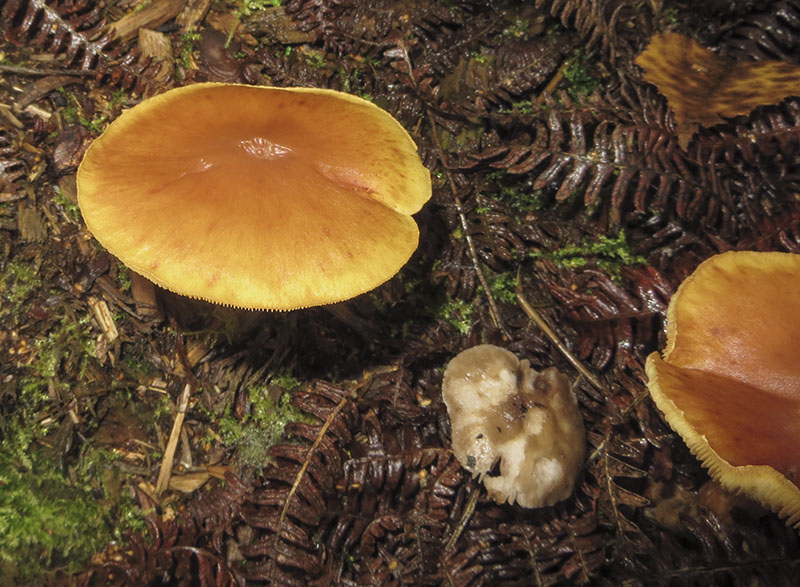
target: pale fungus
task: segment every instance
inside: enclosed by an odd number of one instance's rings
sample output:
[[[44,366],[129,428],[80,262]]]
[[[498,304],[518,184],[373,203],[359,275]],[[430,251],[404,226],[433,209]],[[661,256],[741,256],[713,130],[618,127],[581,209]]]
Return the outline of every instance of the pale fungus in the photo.
[[[444,374],[443,397],[451,420],[453,452],[461,464],[474,475],[479,475],[491,498],[500,503],[508,502],[531,508],[552,505],[570,496],[585,456],[585,431],[578,405],[567,378],[554,367],[536,373],[526,360],[520,361],[509,351],[493,345],[478,345],[462,352],[450,361]]]
[[[417,248],[419,233],[412,216],[431,196],[430,172],[422,165],[414,141],[392,116],[370,102],[345,93],[313,88],[274,88],[204,83],[178,88],[146,100],[119,116],[89,148],[77,174],[79,204],[87,226],[100,243],[127,265],[159,285],[180,294],[236,307],[285,310],[339,302],[374,288],[396,274]]]

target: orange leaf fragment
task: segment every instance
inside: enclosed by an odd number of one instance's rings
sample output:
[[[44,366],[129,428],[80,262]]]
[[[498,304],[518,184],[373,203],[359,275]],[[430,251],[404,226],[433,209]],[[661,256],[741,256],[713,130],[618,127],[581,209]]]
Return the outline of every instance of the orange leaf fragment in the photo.
[[[647,47],[634,61],[644,70],[644,79],[658,88],[659,92],[665,96],[675,116],[680,146],[685,149],[699,126],[709,127],[736,116],[747,114],[758,106],[775,104],[790,96],[800,95],[800,66],[780,61],[737,62],[720,57],[692,39],[677,33],[665,33],[654,36]]]

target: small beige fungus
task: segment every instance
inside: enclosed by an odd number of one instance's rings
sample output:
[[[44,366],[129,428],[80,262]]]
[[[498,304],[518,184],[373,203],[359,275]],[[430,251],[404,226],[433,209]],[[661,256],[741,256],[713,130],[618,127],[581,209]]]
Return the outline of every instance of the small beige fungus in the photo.
[[[567,378],[554,367],[536,373],[526,360],[520,361],[509,351],[493,345],[478,345],[462,352],[450,361],[443,377],[443,396],[451,421],[453,451],[460,463],[474,475],[479,475],[490,496],[499,503],[509,502],[532,508],[552,505],[570,496],[585,456],[585,431],[578,405]]]
[[[338,302],[373,289],[396,274],[417,248],[419,231],[412,217],[431,196],[430,174],[421,162],[413,139],[392,116],[370,102],[345,93],[314,88],[270,88],[228,84],[204,83],[178,88],[146,100],[119,116],[89,148],[77,173],[79,204],[87,226],[100,243],[129,267],[166,289],[191,297],[243,308],[286,310]]]
[[[787,519],[787,523],[800,527],[800,350],[800,255],[777,252],[736,251],[717,255],[705,261],[681,285],[671,299],[667,315],[667,342],[662,358],[655,352],[648,357],[646,367],[651,395],[666,419],[708,469],[713,478],[729,491],[747,494]]]

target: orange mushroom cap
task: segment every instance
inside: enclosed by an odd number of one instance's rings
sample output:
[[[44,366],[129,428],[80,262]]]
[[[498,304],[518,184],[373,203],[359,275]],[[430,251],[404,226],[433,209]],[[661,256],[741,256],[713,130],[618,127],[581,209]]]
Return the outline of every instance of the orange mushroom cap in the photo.
[[[671,426],[680,434],[691,450],[726,489],[747,494],[787,519],[787,523],[800,526],[800,349],[800,255],[774,252],[764,253],[741,251],[717,255],[704,262],[681,285],[673,297],[668,308],[667,343],[663,359],[655,352],[648,357],[646,367],[651,395]]]
[[[237,307],[286,310],[346,300],[379,285],[397,273],[418,246],[419,231],[412,217],[431,196],[430,174],[421,162],[413,139],[392,116],[370,102],[345,93],[314,88],[270,88],[228,84],[204,83],[178,88],[146,100],[119,116],[89,148],[77,173],[78,201],[88,228],[103,246],[134,270],[163,287],[188,296]]]

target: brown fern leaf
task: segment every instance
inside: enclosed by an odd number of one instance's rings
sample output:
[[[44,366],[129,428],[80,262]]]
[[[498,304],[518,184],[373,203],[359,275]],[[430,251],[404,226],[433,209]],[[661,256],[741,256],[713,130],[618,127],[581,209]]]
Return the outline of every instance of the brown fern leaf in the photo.
[[[666,525],[660,516],[655,516],[654,521],[658,527],[657,537],[658,547],[646,556],[632,557],[630,568],[641,576],[658,577],[657,585],[793,585],[800,570],[800,559],[797,554],[800,543],[797,533],[776,518],[761,519],[752,509],[736,508],[728,513],[715,511],[711,503],[704,501],[702,488],[699,492],[684,492],[677,494],[685,496],[673,513],[676,522]]]
[[[605,542],[607,538],[604,533],[598,529],[596,517],[592,514],[566,513],[562,516],[556,517],[543,523],[535,524],[508,523],[500,526],[500,530],[510,533],[511,541],[503,545],[502,550],[520,556],[523,552],[527,559],[527,566],[531,569],[538,585],[551,585],[570,580],[577,584],[587,584],[605,562]],[[524,580],[525,574],[520,573],[520,579]]]
[[[453,514],[459,488],[467,476],[448,449],[423,449],[415,454],[411,454],[390,466],[391,475],[387,486],[366,485],[371,490],[378,490],[384,498],[392,494],[391,483],[399,478],[407,480],[399,487],[402,496],[393,505],[380,498],[373,520],[365,526],[359,538],[360,561],[358,565],[361,583],[386,584],[396,583],[409,584],[431,584],[437,582],[436,577],[440,571],[438,554],[447,540],[448,522]],[[369,499],[362,498],[357,501],[369,503]]]
[[[135,585],[154,584],[166,577],[187,584],[228,586],[242,583],[224,559],[220,536],[224,532],[230,533],[231,522],[238,512],[238,506],[250,489],[236,477],[228,473],[225,486],[218,485],[197,497],[177,518],[163,517],[156,513],[156,505],[142,491],[136,491],[143,510],[151,512],[146,515],[147,536],[135,535],[128,538],[125,549],[120,551],[111,546],[88,570],[74,579],[75,585]]]
[[[67,67],[76,67],[83,71],[94,71],[97,79],[128,89],[135,88],[141,91],[145,88],[147,61],[136,63],[137,51],[125,51],[124,47],[112,42],[110,34],[101,34],[106,21],[101,14],[101,5],[92,3],[88,0],[69,1],[61,0],[48,4],[43,0],[9,0],[2,8],[0,15],[0,30],[8,41],[20,46],[35,47],[63,58],[62,63]]]
[[[759,108],[747,117],[739,117],[731,124],[719,125],[699,135],[690,149],[691,157],[717,167],[725,166],[729,168],[728,174],[740,176],[734,181],[742,183],[748,192],[761,195],[765,211],[774,215],[784,202],[791,201],[791,194],[797,193],[800,188],[800,180],[794,163],[800,148],[800,99],[790,98],[779,105]],[[749,214],[755,210],[751,206]]]
[[[646,488],[648,451],[650,442],[637,431],[630,421],[641,418],[641,427],[649,431],[663,429],[663,425],[650,406],[623,390],[626,382],[614,383],[613,401],[619,412],[615,423],[599,424],[587,432],[590,448],[589,466],[581,491],[591,497],[597,509],[600,522],[615,534],[618,546],[623,551],[631,550],[640,553],[654,546],[637,521],[637,513],[650,502],[644,495]],[[640,369],[636,378],[641,379],[643,375]],[[629,375],[627,384],[632,383],[632,379]]]
[[[327,502],[342,474],[343,451],[351,439],[351,430],[357,425],[358,415],[351,399],[344,391],[319,381],[312,390],[294,395],[293,403],[306,413],[318,417],[320,424],[295,423],[288,425],[286,433],[300,440],[300,444],[281,444],[270,449],[270,455],[276,462],[264,474],[265,482],[243,506],[242,519],[247,526],[259,532],[249,543],[240,546],[240,551],[248,562],[240,571],[251,581],[276,581],[281,584],[303,584],[311,579],[325,584],[329,579],[331,558],[326,555],[326,549],[313,540],[314,529],[329,515]]]
[[[555,35],[554,36],[515,40],[501,45],[497,48],[484,48],[481,53],[474,52],[467,56],[460,56],[458,62],[439,80],[434,92],[440,110],[466,115],[487,114],[501,106],[506,107],[535,90],[549,80],[573,46],[568,37]],[[464,105],[472,105],[468,110]]]
[[[728,187],[724,179],[711,186],[704,184],[693,163],[681,156],[675,137],[643,126],[616,124],[609,121],[587,121],[578,112],[564,113],[552,109],[546,120],[534,122],[534,126],[528,131],[532,138],[525,142],[476,155],[477,161],[514,174],[531,174],[533,191],[543,190],[559,204],[581,195],[584,206],[592,210],[600,208],[614,227],[620,225],[623,219],[634,219],[656,213],[667,214],[674,209],[683,219],[699,221],[697,211],[687,206],[687,201],[716,187],[722,194],[710,194],[729,201],[731,196],[723,197]]]
[[[725,34],[714,44],[719,44],[721,55],[737,59],[758,60],[777,60],[797,63],[800,44],[800,3],[795,0],[784,0],[764,5],[756,2],[756,11],[745,18],[738,18],[727,27],[719,26]]]
[[[472,157],[472,162],[462,163],[462,170],[485,166],[527,176],[534,194],[568,206],[580,196],[588,212],[598,214],[602,226],[647,223],[660,228],[673,219],[716,249],[720,248],[719,238],[732,248],[752,235],[751,227],[760,225],[766,217],[789,213],[796,208],[792,194],[797,192],[797,174],[793,163],[798,145],[797,122],[798,108],[793,100],[779,107],[760,109],[736,132],[703,133],[686,151],[680,150],[674,133],[657,118],[655,127],[642,120],[626,123],[610,120],[601,111],[595,117],[582,110],[550,110],[546,121],[534,121],[525,138],[518,138],[509,145],[491,149]]]
[[[565,310],[561,315],[575,327],[577,344],[576,354],[600,370],[614,366],[622,368],[640,365],[644,357],[657,343],[661,314],[665,311],[674,288],[673,284],[654,268],[636,266],[619,268],[618,281],[604,271],[593,266],[597,260],[587,259],[587,266],[576,270],[558,266],[550,261],[537,261],[536,277],[546,284],[552,295]]]
[[[637,46],[643,38],[649,37],[654,30],[654,24],[661,15],[654,13],[655,8],[651,5],[646,8],[637,0],[618,1],[614,0],[556,0],[552,1],[536,0],[535,6],[540,9],[549,9],[549,13],[558,19],[568,29],[576,29],[584,41],[584,50],[599,49],[612,65],[619,59],[630,59],[636,52]]]
[[[481,5],[476,2],[464,2],[449,6],[417,0],[400,3],[389,0],[362,2],[355,0],[337,0],[333,2],[322,2],[318,0],[291,0],[285,7],[286,13],[298,22],[300,30],[315,33],[324,46],[337,54],[373,52],[390,47],[399,39],[414,39],[413,43],[425,43],[434,38],[439,42],[441,33],[462,27],[471,17],[483,18],[481,12],[474,8]]]

